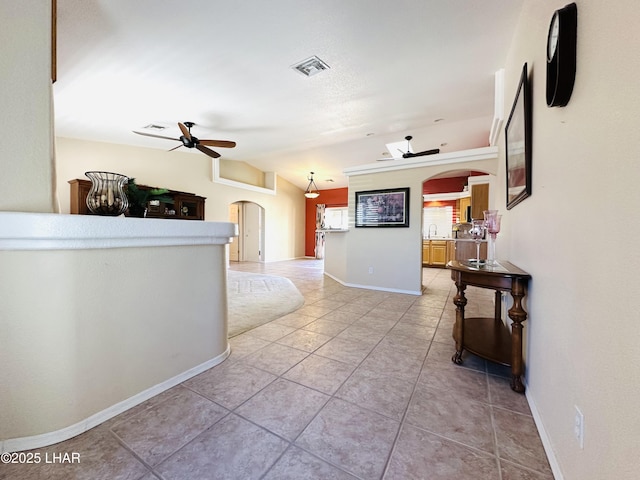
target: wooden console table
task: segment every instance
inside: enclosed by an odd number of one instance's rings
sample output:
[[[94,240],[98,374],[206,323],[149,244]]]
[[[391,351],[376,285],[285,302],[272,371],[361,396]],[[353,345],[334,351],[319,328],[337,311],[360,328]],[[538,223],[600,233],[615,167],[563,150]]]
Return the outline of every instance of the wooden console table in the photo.
[[[447,263],[447,268],[452,269],[451,276],[457,288],[457,293],[453,301],[456,306],[456,319],[453,331],[456,349],[451,361],[457,364],[462,364],[462,351],[466,350],[490,361],[512,367],[511,389],[522,394],[525,389],[521,379],[523,372],[522,345],[522,323],[527,319],[527,314],[522,307],[522,299],[526,294],[527,283],[531,276],[507,261],[498,261],[499,266],[487,267],[483,265],[479,268],[464,261],[453,261]],[[465,307],[467,303],[465,290],[468,285],[496,290],[496,302],[494,318],[465,318]],[[513,299],[513,305],[507,313],[512,322],[511,331],[501,320],[501,291],[510,292]]]

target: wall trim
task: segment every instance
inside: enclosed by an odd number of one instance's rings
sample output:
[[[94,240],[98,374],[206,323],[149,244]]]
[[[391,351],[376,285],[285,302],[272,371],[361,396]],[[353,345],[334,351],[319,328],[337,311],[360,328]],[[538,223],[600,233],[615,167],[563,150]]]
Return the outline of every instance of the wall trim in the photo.
[[[237,225],[229,222],[209,222],[185,220],[134,218],[121,216],[117,217],[44,213],[0,212],[0,250],[63,250],[161,246],[212,245],[224,245],[230,242],[232,237],[237,236]]]
[[[43,447],[67,440],[87,431],[104,422],[177,385],[219,364],[229,356],[231,351],[230,345],[227,341],[227,347],[225,352],[203,363],[122,401],[72,425],[59,430],[38,435],[4,440],[0,442],[0,452],[14,452]]]
[[[344,286],[369,290],[381,291],[393,293],[399,293],[420,296],[422,295],[422,291],[404,290],[373,286],[374,285],[365,285],[349,283],[345,282],[331,274],[330,274],[325,271],[324,274]]]
[[[492,146],[447,153],[438,154],[384,162],[378,162],[347,168],[342,171],[347,176],[361,175],[400,170],[411,169],[430,166],[451,164],[491,159],[497,159],[498,155],[498,147]]]
[[[533,399],[530,394],[530,391],[525,380],[525,395],[528,403],[536,426],[555,480],[563,480],[564,478],[554,451],[552,445],[550,438],[544,426],[541,416]]]

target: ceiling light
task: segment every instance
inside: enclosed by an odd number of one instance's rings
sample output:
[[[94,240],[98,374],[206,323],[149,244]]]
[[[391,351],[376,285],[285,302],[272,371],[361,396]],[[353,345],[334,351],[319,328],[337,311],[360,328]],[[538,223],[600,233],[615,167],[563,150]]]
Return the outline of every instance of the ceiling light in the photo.
[[[329,69],[330,67],[324,62],[315,55],[296,64],[291,67],[304,75],[308,77],[312,76],[322,71]]]
[[[320,194],[318,188],[315,183],[313,179],[313,176],[314,172],[310,172],[310,176],[306,178],[309,180],[309,184],[304,194],[306,198],[308,198],[312,199],[317,198]]]

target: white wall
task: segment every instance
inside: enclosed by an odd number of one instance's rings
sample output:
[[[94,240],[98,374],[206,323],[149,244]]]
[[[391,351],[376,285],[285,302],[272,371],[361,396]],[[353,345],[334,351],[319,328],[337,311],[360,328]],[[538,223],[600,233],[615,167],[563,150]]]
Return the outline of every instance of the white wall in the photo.
[[[90,170],[114,171],[135,178],[138,183],[193,193],[207,198],[205,205],[205,221],[229,221],[229,205],[238,201],[254,202],[264,208],[265,248],[263,259],[268,262],[304,257],[304,230],[305,200],[301,190],[280,177],[277,178],[277,195],[272,195],[212,182],[212,163],[210,158],[199,152],[174,151],[168,152],[163,150],[95,142],[58,137],[56,141],[57,183],[61,212],[69,213],[69,198],[70,190],[68,181],[77,178],[86,179],[84,172]]]
[[[422,186],[424,181],[437,174],[453,170],[475,170],[493,174],[497,173],[497,161],[493,159],[399,170],[349,176],[349,232],[345,234],[344,246],[346,253],[346,278],[340,279],[347,284],[418,294],[421,292],[422,270],[422,211],[423,207]],[[355,192],[379,189],[397,188],[410,187],[409,228],[355,228]],[[369,273],[369,267],[373,267],[373,273]]]
[[[0,383],[7,387],[0,390],[0,441],[33,437],[31,446],[47,444],[44,437],[57,430],[55,442],[69,438],[63,431],[124,401],[135,406],[135,396],[213,359],[224,360],[227,350],[227,325],[225,245],[200,245],[176,247],[114,248],[80,250],[0,251],[1,270],[13,274],[0,276],[0,335],[2,339]],[[176,275],[180,270],[189,274]],[[141,222],[146,220],[126,219]]]
[[[0,2],[0,83],[2,90],[0,97],[0,122],[2,138],[0,142],[0,211],[54,212],[54,172],[51,141],[51,126],[50,75],[51,71],[50,50],[51,2],[39,0],[24,0],[19,2],[5,1]]]
[[[528,396],[557,462],[556,470],[565,480],[640,479],[640,413],[637,406],[640,395],[640,335],[637,312],[640,222],[636,221],[640,197],[638,186],[640,147],[640,96],[637,91],[640,74],[640,37],[637,32],[640,4],[635,0],[613,2],[578,1],[577,71],[574,92],[566,108],[548,108],[545,101],[546,75],[545,47],[551,13],[568,2],[549,0],[526,0],[505,68],[505,105],[509,110],[523,63],[528,62],[533,88],[533,195],[508,212],[504,206],[504,152],[500,159],[498,206],[504,216],[496,248],[509,252],[510,260],[533,275],[527,302],[527,372]],[[584,450],[580,449],[573,433],[574,407],[578,405],[585,417]]]

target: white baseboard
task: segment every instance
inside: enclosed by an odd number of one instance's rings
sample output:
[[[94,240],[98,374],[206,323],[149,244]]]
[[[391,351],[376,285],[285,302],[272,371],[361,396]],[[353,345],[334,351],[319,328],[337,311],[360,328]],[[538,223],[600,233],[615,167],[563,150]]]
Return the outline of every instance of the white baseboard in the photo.
[[[0,442],[0,452],[15,452],[48,446],[74,437],[86,431],[163,392],[219,364],[229,356],[231,347],[228,343],[225,352],[203,363],[167,380],[103,410],[75,424],[56,431],[38,435],[4,440]]]
[[[551,444],[550,438],[545,430],[544,425],[536,405],[529,393],[528,387],[525,391],[525,395],[535,423],[537,428],[548,460],[555,480],[562,480],[564,479],[558,462]]]
[[[394,289],[369,285],[354,284],[345,282],[338,278],[330,274],[325,271],[324,274],[344,286],[349,287],[380,291],[395,293],[409,294],[418,296],[422,295],[422,291],[414,291],[408,290]]]

